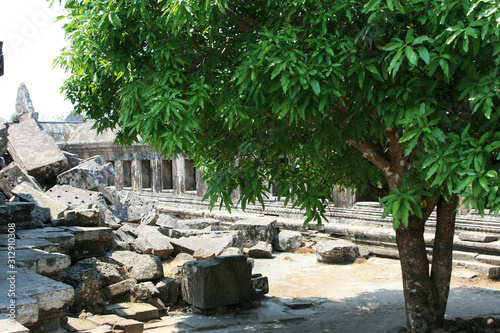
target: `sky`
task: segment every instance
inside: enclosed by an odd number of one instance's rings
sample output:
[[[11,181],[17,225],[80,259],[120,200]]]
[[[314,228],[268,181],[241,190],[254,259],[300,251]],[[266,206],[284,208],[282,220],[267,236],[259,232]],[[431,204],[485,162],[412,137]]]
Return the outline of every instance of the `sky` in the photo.
[[[40,120],[63,120],[72,110],[72,104],[66,100],[60,90],[64,80],[69,75],[58,68],[53,69],[53,62],[67,43],[64,37],[63,22],[55,22],[57,17],[64,14],[63,9],[56,3],[51,8],[48,0],[0,0],[0,41],[3,41],[4,69],[4,75],[0,77],[0,117],[9,120],[14,112],[18,88],[21,82],[25,83],[29,92],[35,111],[39,113]]]

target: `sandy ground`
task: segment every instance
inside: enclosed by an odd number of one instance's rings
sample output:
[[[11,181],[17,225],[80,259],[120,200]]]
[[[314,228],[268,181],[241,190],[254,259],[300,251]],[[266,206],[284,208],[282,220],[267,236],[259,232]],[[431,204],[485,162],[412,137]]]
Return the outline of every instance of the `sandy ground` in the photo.
[[[288,313],[297,315],[275,323],[259,324],[242,327],[234,327],[219,331],[231,332],[248,331],[267,332],[356,332],[361,333],[386,332],[395,327],[405,325],[404,302],[399,261],[390,259],[376,258],[362,259],[351,265],[336,265],[318,264],[314,255],[304,255],[281,253],[272,260],[256,260],[253,271],[268,276],[270,283],[269,299],[264,304],[269,301],[280,305],[291,302],[312,303],[310,308],[303,310],[287,310]],[[500,317],[500,281],[493,281],[481,276],[470,279],[452,277],[452,282],[447,311],[447,318],[470,318],[478,316],[491,316]]]

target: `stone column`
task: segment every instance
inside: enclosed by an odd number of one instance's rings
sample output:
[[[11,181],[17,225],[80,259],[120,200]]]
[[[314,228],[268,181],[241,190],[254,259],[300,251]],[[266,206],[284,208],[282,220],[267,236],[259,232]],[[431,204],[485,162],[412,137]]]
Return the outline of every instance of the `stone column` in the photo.
[[[151,161],[151,167],[152,191],[157,193],[161,192],[162,188],[162,181],[161,183],[162,176],[161,174],[162,160],[158,153],[156,153]]]
[[[172,160],[172,164],[173,182],[174,192],[177,194],[181,194],[185,192],[185,160],[183,156],[179,155],[174,159]]]
[[[202,197],[207,193],[207,185],[203,180],[203,175],[202,177],[203,170],[199,170],[196,170],[196,186],[197,196]]]
[[[115,160],[115,186],[116,190],[123,190],[123,161],[121,160]]]
[[[132,189],[135,191],[141,192],[142,190],[142,167],[141,160],[138,159],[134,157],[132,161]]]

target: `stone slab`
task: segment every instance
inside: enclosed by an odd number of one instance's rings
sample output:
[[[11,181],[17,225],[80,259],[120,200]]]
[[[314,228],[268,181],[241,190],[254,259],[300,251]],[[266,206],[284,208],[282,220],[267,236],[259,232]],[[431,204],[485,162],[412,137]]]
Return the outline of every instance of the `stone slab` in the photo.
[[[489,264],[479,262],[461,261],[454,261],[453,263],[453,267],[459,267],[463,268],[483,274],[489,278],[490,279],[495,279],[499,277],[500,277],[500,266],[489,265]]]
[[[81,243],[104,242],[109,242],[111,243],[114,238],[112,228],[106,227],[87,227],[76,226],[72,227],[66,227],[65,230],[75,235],[75,244],[77,245]]]
[[[16,195],[24,200],[35,203],[37,206],[50,209],[50,214],[52,219],[61,219],[64,215],[64,211],[69,208],[67,205],[63,204],[58,201],[54,200],[41,191],[30,186],[26,183],[21,183],[12,189],[12,193]]]
[[[21,123],[11,125],[8,130],[9,136],[9,142],[8,149],[15,162],[29,174],[39,180],[43,180],[57,175],[69,168],[69,164],[66,158],[53,139],[49,134],[41,130],[35,120],[31,118],[27,118]]]
[[[106,185],[108,176],[114,174],[114,169],[112,163],[107,163],[105,164],[100,156],[94,156],[84,161],[75,167],[57,176],[57,182],[61,185],[70,185],[74,187],[86,190],[91,190],[95,189],[100,185]]]
[[[120,303],[120,308],[116,308],[113,310],[118,316],[129,319],[134,319],[140,321],[147,321],[156,318],[160,317],[159,309],[152,305],[148,303]]]
[[[68,232],[63,228],[55,227],[47,227],[42,229],[30,230],[21,230],[17,232],[17,236],[21,239],[33,239],[40,238],[45,239],[51,243],[58,244],[62,253],[66,253],[75,246],[75,234]]]
[[[15,195],[11,191],[14,187],[24,182],[29,183],[34,189],[42,190],[38,183],[23,170],[17,163],[13,162],[6,167],[0,170],[0,179],[3,179],[0,183],[0,189],[9,199]]]
[[[242,237],[240,231],[228,231],[226,232],[214,232],[197,236],[175,238],[171,238],[170,242],[174,247],[176,253],[187,253],[193,255],[195,251],[201,248],[205,250],[213,252],[217,255],[221,254],[226,248],[233,247],[242,248]]]
[[[488,243],[493,242],[499,239],[500,239],[500,235],[494,234],[485,233],[477,232],[463,232],[458,235],[460,240],[465,241],[477,242],[484,243]]]
[[[0,333],[30,333],[29,329],[17,322],[9,318],[4,314],[0,315]]]
[[[46,192],[46,195],[70,207],[71,210],[77,207],[82,204],[90,204],[104,201],[102,194],[98,192],[86,190],[78,188],[68,185],[56,185]]]
[[[29,269],[37,273],[45,276],[58,277],[69,269],[71,264],[71,259],[68,255],[57,253],[50,253],[35,249],[21,249],[16,251],[16,262],[21,262],[26,264]]]

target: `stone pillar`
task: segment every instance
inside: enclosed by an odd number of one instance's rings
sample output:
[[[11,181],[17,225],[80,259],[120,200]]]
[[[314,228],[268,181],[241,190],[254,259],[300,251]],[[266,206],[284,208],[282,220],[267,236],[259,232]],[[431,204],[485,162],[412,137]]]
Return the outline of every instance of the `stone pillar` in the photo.
[[[155,154],[154,158],[151,161],[151,167],[152,187],[152,191],[157,193],[161,192],[162,188],[162,183],[161,181],[162,177],[161,173],[162,161],[161,156],[158,155],[160,154]]]
[[[116,190],[123,190],[123,161],[121,160],[115,160],[115,186]]]
[[[207,193],[207,184],[203,181],[202,170],[196,170],[196,186],[197,196],[202,197]]]
[[[132,189],[135,191],[141,192],[142,190],[142,161],[138,159],[134,158],[132,161]]]
[[[174,192],[177,194],[181,194],[185,192],[185,160],[183,156],[179,155],[174,159],[172,160],[172,164],[173,182]]]

